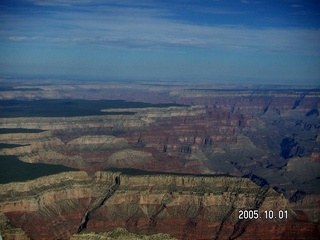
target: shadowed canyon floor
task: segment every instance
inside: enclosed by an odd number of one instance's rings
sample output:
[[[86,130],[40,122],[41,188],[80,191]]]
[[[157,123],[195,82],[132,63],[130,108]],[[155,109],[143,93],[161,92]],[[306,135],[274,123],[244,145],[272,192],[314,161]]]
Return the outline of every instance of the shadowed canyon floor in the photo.
[[[143,82],[103,83],[86,83],[75,85],[68,81],[35,83],[27,86],[19,82],[2,80],[6,87],[0,90],[0,181],[0,210],[11,223],[4,220],[1,224],[5,229],[12,225],[19,235],[23,230],[30,239],[71,239],[98,238],[93,232],[109,233],[101,238],[134,234],[161,234],[162,238],[195,239],[264,239],[293,239],[316,239],[319,235],[320,207],[320,155],[319,142],[320,120],[319,115],[320,89],[307,87],[267,86],[177,85],[166,83],[152,84]],[[262,219],[239,219],[239,210],[258,210]],[[264,219],[264,211],[270,210],[278,219]],[[280,211],[286,211],[287,219],[279,219]],[[13,231],[1,230],[1,234]]]

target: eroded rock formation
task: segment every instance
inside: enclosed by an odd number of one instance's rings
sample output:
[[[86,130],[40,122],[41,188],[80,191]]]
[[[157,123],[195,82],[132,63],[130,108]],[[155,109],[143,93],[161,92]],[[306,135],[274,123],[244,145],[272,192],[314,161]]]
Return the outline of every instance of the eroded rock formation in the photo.
[[[83,84],[76,86],[62,81],[63,87],[56,85],[38,85],[31,89],[0,91],[0,99],[69,99],[65,104],[72,104],[72,99],[120,99],[153,103],[168,103],[183,104],[188,106],[144,107],[115,109],[102,107],[98,115],[49,117],[39,116],[7,117],[3,111],[0,120],[0,157],[16,156],[22,161],[32,163],[59,164],[85,171],[76,173],[66,173],[38,179],[24,183],[1,184],[1,209],[15,226],[23,228],[31,239],[47,238],[49,234],[56,239],[67,238],[76,233],[86,212],[91,213],[81,235],[91,231],[109,232],[118,227],[124,227],[132,232],[148,234],[163,232],[180,239],[208,238],[215,239],[263,239],[267,238],[286,239],[299,238],[316,239],[319,233],[319,186],[320,150],[319,89],[294,89],[279,87],[266,88],[262,87],[223,88],[219,86],[203,85],[199,86],[138,83]],[[107,195],[119,173],[95,172],[109,168],[132,168],[144,170],[190,174],[230,174],[240,178],[223,177],[215,178],[164,175],[158,176],[136,176],[121,174],[121,184],[111,196]],[[287,220],[274,219],[266,221],[262,219],[241,221],[236,217],[241,208],[277,211],[285,207],[290,216]]]
[[[22,229],[17,227],[13,225],[7,217],[1,212],[0,213],[0,237],[2,237],[2,239],[9,240],[30,240],[26,234]]]
[[[139,239],[144,240],[173,240],[177,239],[170,236],[171,235],[159,233],[150,235],[130,233],[129,231],[124,228],[117,228],[114,230],[109,232],[103,233],[92,233],[74,234],[71,238],[71,240],[108,240],[112,239],[125,240]]]
[[[94,178],[90,178],[85,172],[69,172],[42,178],[23,183],[13,183],[1,185],[1,195],[0,210],[11,220],[13,224],[23,229],[31,239],[67,239],[77,232],[103,232],[111,231],[118,227],[126,228],[131,232],[146,234],[165,233],[179,239],[226,239],[236,235],[244,239],[252,235],[257,239],[264,239],[267,233],[270,239],[287,238],[288,231],[294,228],[299,239],[315,239],[320,230],[317,225],[311,222],[301,210],[294,210],[286,198],[267,186],[261,187],[246,178],[242,178],[226,176],[186,176],[159,174],[130,175],[117,172],[97,172]],[[259,210],[261,218],[248,221],[239,219],[240,210],[251,210]],[[265,219],[263,212],[271,209],[277,214],[279,210],[288,211],[288,217],[281,219]],[[79,231],[79,227],[86,212],[91,212],[85,226]],[[110,191],[114,185],[118,185],[111,194]],[[33,224],[29,224],[31,220]]]

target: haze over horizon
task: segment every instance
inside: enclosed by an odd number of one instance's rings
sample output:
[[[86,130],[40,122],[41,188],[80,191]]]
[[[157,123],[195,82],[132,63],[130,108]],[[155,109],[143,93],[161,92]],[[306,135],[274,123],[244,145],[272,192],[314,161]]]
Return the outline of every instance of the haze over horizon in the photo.
[[[114,1],[82,0],[76,1],[64,0],[6,0],[0,2],[0,77],[50,77],[75,78],[92,80],[99,79],[122,79],[192,81],[210,81],[220,83],[229,83],[312,84],[320,85],[320,2],[313,0],[290,0],[266,1],[261,0],[205,1],[188,1],[176,0],[168,1],[128,0]]]

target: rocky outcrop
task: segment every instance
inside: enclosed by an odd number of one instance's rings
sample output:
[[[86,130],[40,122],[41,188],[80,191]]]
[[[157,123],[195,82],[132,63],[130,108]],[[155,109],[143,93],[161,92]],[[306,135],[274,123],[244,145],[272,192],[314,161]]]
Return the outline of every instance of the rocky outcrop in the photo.
[[[273,187],[288,189],[289,185],[294,184],[298,179],[283,177],[288,175],[293,176],[286,166],[293,157],[303,162],[313,154],[320,153],[317,144],[319,140],[318,131],[320,127],[319,118],[316,113],[319,103],[319,92],[315,90],[285,89],[266,90],[262,89],[251,90],[241,89],[237,91],[229,89],[187,89],[174,87],[169,94],[175,102],[192,105],[188,106],[109,109],[102,110],[107,114],[112,113],[130,112],[134,115],[116,115],[48,118],[44,117],[26,118],[0,118],[1,128],[11,128],[41,129],[47,131],[36,133],[0,134],[0,142],[8,144],[19,144],[24,146],[0,149],[0,155],[17,155],[22,162],[59,164],[80,169],[92,174],[96,171],[112,167],[131,167],[144,170],[189,173],[223,173],[241,176],[252,173],[268,180]],[[311,185],[317,185],[307,181],[296,189],[309,193],[317,193]],[[151,88],[160,92],[164,90],[163,86]],[[290,194],[284,194],[289,200]],[[296,100],[300,103],[294,107]]]
[[[86,151],[91,151],[99,149],[99,150],[122,149],[127,148],[129,147],[126,139],[124,138],[118,138],[111,135],[87,135],[75,139],[68,142],[67,146],[71,151],[75,150]]]
[[[134,233],[145,234],[165,233],[179,239],[193,239],[208,238],[213,239],[216,235],[221,239],[226,239],[234,234],[234,229],[239,221],[240,210],[258,209],[262,219],[255,219],[246,224],[240,223],[241,227],[244,231],[239,235],[241,240],[242,234],[255,234],[255,239],[264,239],[266,234],[272,239],[280,238],[294,227],[299,234],[300,239],[314,239],[319,233],[319,228],[307,219],[298,218],[299,224],[297,222],[297,215],[303,214],[301,210],[291,208],[289,201],[269,187],[260,187],[248,179],[228,176],[205,176],[153,174],[141,173],[137,175],[130,175],[119,172],[97,172],[94,178],[90,178],[85,172],[71,172],[41,178],[24,183],[6,184],[0,186],[0,209],[17,227],[21,227],[31,239],[65,239],[76,233],[83,217],[85,212],[90,212],[90,218],[81,234],[73,237],[81,237],[86,236],[87,232],[104,232],[111,231],[118,227],[123,227]],[[272,209],[276,213],[280,210],[288,211],[288,219],[268,220],[264,219],[263,211]],[[119,185],[109,197],[108,193],[115,183]],[[272,233],[268,230],[273,228],[278,230]],[[31,220],[34,224],[28,224]]]
[[[26,182],[15,182],[1,185],[1,193],[0,197],[2,203],[0,207],[0,211],[3,212],[19,211],[32,212],[37,211],[41,208],[52,204],[58,201],[69,201],[81,199],[91,195],[91,191],[85,183],[92,179],[84,172],[71,172],[67,173],[61,173],[61,174],[44,177]],[[68,185],[72,185],[74,184],[78,185],[75,189],[74,187],[68,188],[64,186]]]
[[[152,157],[152,153],[141,151],[130,149],[126,149],[124,150],[115,152],[115,153],[111,155],[108,159],[108,165],[109,167],[122,168],[133,168],[140,165],[153,162],[154,160]]]
[[[99,113],[107,115],[72,117],[30,117],[8,118],[1,114],[0,129],[12,129],[14,133],[3,131],[0,135],[0,157],[14,155],[22,161],[33,163],[59,164],[84,170],[79,178],[72,174],[69,180],[59,177],[48,184],[41,177],[42,186],[26,184],[30,189],[19,186],[2,185],[5,194],[1,194],[1,207],[16,226],[22,226],[29,233],[40,231],[45,235],[50,233],[55,238],[70,236],[77,231],[81,220],[90,208],[104,202],[91,216],[87,225],[88,230],[105,232],[119,226],[127,228],[132,232],[148,233],[167,232],[178,238],[194,238],[198,236],[211,238],[232,239],[250,238],[250,234],[261,240],[268,234],[282,239],[313,237],[318,233],[319,212],[319,128],[319,90],[307,88],[298,89],[278,87],[267,88],[250,86],[233,88],[207,85],[196,86],[189,84],[173,86],[167,83],[151,84],[116,83],[74,86],[63,81],[65,92],[58,86],[35,86],[41,90],[26,89],[1,91],[0,99],[13,99],[16,92],[19,99],[46,98],[51,98],[122,99],[157,103],[162,102],[172,102],[191,106],[106,109]],[[121,174],[121,185],[106,202],[102,200],[111,187],[119,173],[93,173],[111,167],[129,167],[143,170],[192,174],[230,174],[238,176],[249,176],[252,181],[265,184],[259,187],[248,185],[249,180],[222,178],[217,182],[205,178],[185,177],[167,175],[156,178],[146,175],[139,177]],[[259,220],[240,221],[236,218],[240,208],[277,209],[285,206],[290,213],[290,219],[283,221],[278,220],[266,221]],[[53,227],[48,229],[40,223],[38,229],[27,226],[26,221],[53,222]],[[38,129],[43,131],[28,133],[28,129]],[[179,226],[173,231],[171,225]],[[86,173],[95,177],[91,179]]]
[[[75,232],[78,223],[83,211],[85,211],[87,205],[91,200],[91,196],[94,195],[90,185],[92,181],[85,172],[69,172],[37,179],[26,182],[4,184],[0,186],[0,196],[1,202],[0,207],[0,211],[6,215],[14,225],[22,228],[31,239],[65,239],[69,236],[70,232]]]
[[[78,117],[66,118],[16,118],[0,119],[1,125],[6,128],[38,128],[49,131],[38,133],[28,133],[2,134],[0,140],[5,143],[24,145],[14,148],[5,148],[0,150],[1,155],[17,155],[21,161],[33,163],[39,162],[60,164],[70,167],[74,167],[91,172],[108,167],[123,167],[129,162],[122,160],[129,150],[134,154],[129,154],[131,164],[126,167],[132,167],[152,170],[175,171],[190,173],[213,173],[200,161],[207,159],[201,147],[211,148],[214,142],[235,142],[237,138],[235,134],[239,124],[238,115],[234,116],[217,114],[207,111],[204,107],[198,106],[190,107],[140,108],[124,110],[128,111],[135,111],[135,115],[115,116]],[[118,111],[117,109],[108,109],[109,112]],[[197,120],[197,127],[193,124]]]
[[[0,123],[2,128],[20,128],[33,129],[52,130],[56,130],[78,128],[97,128],[101,127],[108,128],[113,128],[116,122],[118,127],[141,127],[145,126],[145,122],[138,119],[135,116],[127,115],[124,118],[121,114],[116,116],[96,116],[74,117],[51,117],[53,118],[46,117],[14,118],[1,118]]]
[[[293,158],[289,160],[287,166],[286,165],[287,175],[299,182],[307,181],[315,179],[319,177],[320,169],[320,161],[310,157],[305,157],[301,158]]]
[[[70,240],[114,240],[112,239],[127,240],[137,239],[146,240],[172,240],[176,239],[167,234],[165,234],[159,233],[150,235],[140,234],[131,233],[127,230],[124,228],[116,228],[115,230],[105,233],[92,233],[74,234],[71,238]]]
[[[285,114],[287,111],[296,109],[301,112],[307,113],[316,105],[318,110],[317,101],[319,97],[319,91],[312,89],[268,89],[240,89],[236,90],[232,89],[212,89],[208,88],[206,89],[184,89],[172,91],[171,90],[170,95],[178,98],[177,102],[183,104],[189,104],[191,103],[199,105],[206,105],[220,107],[230,112],[241,112],[242,114],[255,115],[261,115],[272,112],[276,114]]]
[[[0,239],[11,240],[30,240],[24,231],[20,228],[14,226],[5,215],[1,212],[0,213]]]

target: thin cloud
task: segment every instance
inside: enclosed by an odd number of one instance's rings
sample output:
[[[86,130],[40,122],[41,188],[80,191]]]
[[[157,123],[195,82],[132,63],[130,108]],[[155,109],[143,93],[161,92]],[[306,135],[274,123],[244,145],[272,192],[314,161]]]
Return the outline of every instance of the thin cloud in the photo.
[[[152,7],[159,6],[159,2],[151,0],[141,0],[137,1],[133,0],[107,0],[103,1],[97,0],[29,0],[27,1],[31,3],[38,6],[50,6],[71,7],[88,6],[92,7],[93,6],[123,6],[130,7],[128,6],[141,7]]]
[[[85,32],[81,32],[76,35],[72,35],[69,37],[48,37],[38,36],[34,37],[20,36],[10,36],[8,40],[17,41],[45,41],[55,43],[60,43],[92,45],[111,47],[130,48],[142,48],[146,49],[176,47],[206,48],[239,49],[258,52],[284,52],[289,53],[319,55],[320,51],[319,43],[320,41],[320,34],[319,30],[312,30],[296,29],[292,30],[284,29],[268,29],[262,30],[234,27],[209,27],[190,25],[179,23],[158,23],[155,29],[153,24],[147,25],[132,23],[121,23],[117,25],[112,24],[104,26],[104,29],[92,31],[93,36],[88,37]],[[88,23],[92,28],[92,23]]]
[[[38,9],[34,13],[27,16],[2,15],[2,25],[0,22],[1,35],[12,41],[37,41],[61,44],[70,44],[125,48],[136,48],[151,49],[185,47],[194,48],[221,49],[243,51],[268,52],[282,52],[298,54],[320,55],[320,29],[294,29],[282,28],[254,29],[239,25],[223,26],[208,26],[193,24],[172,18],[172,13],[164,8],[156,8],[150,0],[148,8],[132,6],[132,1],[123,0],[121,7],[112,5],[104,6],[97,5],[89,10],[79,5],[76,11],[54,11],[49,8],[45,13]],[[63,2],[71,5],[74,1],[57,1],[51,1],[56,4]],[[50,1],[31,1],[35,4],[46,3]],[[90,2],[84,0],[79,2],[84,4]],[[218,9],[209,9],[214,12]]]
[[[66,7],[73,6],[81,4],[88,4],[94,2],[90,0],[77,0],[79,1],[71,0],[27,0],[31,3],[38,6],[55,6]]]
[[[245,11],[241,11],[229,10],[222,8],[204,7],[190,7],[192,6],[188,7],[188,10],[193,12],[200,13],[210,14],[221,15],[243,15],[247,13]]]

